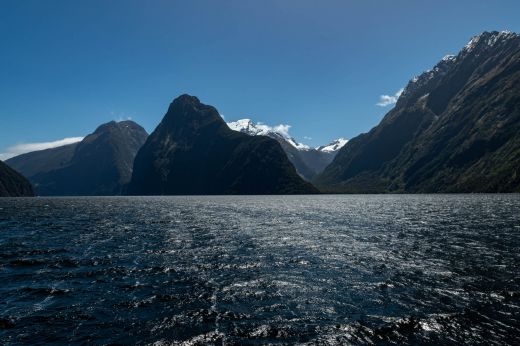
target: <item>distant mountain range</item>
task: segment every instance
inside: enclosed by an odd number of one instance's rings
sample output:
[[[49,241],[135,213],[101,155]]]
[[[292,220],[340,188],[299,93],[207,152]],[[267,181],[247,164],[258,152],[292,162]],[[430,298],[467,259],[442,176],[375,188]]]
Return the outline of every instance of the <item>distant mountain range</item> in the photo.
[[[272,138],[279,142],[291,162],[295,167],[299,175],[308,181],[312,180],[315,176],[323,171],[328,164],[330,164],[337,153],[348,141],[342,138],[338,139],[327,145],[316,148],[312,148],[304,144],[298,142],[287,134],[272,127],[256,123],[249,119],[242,119],[237,121],[226,123],[232,130],[248,134],[254,136],[267,136]]]
[[[514,33],[493,31],[475,36],[458,54],[446,56],[433,68],[410,80],[394,106],[373,129],[350,140],[339,139],[326,146],[311,148],[296,141],[285,132],[244,119],[226,124],[215,108],[201,103],[195,96],[183,95],[173,101],[162,121],[149,137],[144,129],[132,121],[112,122],[103,125],[78,143],[21,155],[5,161],[11,168],[0,162],[0,196],[33,196],[33,188],[17,171],[28,178],[38,195],[105,195],[132,194],[155,195],[178,194],[285,194],[316,193],[315,185],[322,192],[353,193],[520,192],[520,36]]]
[[[446,56],[436,66],[410,81],[399,98],[394,109],[387,113],[381,123],[368,132],[352,139],[337,155],[333,161],[313,182],[323,191],[340,192],[501,192],[520,191],[520,36],[514,33],[494,31],[475,36],[456,56]]]
[[[130,180],[135,155],[147,138],[147,133],[141,126],[131,121],[116,122],[112,121],[98,127],[95,132],[85,137],[81,142],[60,147],[24,154],[10,159],[5,162],[30,179],[38,195],[117,195],[122,193],[122,189]]]
[[[173,101],[163,119],[139,151],[135,159],[132,178],[127,193],[136,195],[207,194],[306,194],[319,192],[309,183],[304,181],[296,172],[278,142],[266,136],[250,136],[230,129],[214,107],[203,104],[194,96],[182,95]]]

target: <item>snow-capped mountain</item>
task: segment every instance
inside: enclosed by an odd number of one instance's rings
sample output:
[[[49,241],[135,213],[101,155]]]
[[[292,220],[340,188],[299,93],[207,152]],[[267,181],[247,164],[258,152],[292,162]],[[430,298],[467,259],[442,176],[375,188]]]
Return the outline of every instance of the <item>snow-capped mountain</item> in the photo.
[[[428,89],[432,89],[432,85],[436,86],[440,81],[445,76],[453,72],[461,63],[468,64],[472,64],[491,52],[502,49],[514,40],[518,39],[519,34],[509,31],[493,31],[491,32],[484,32],[471,38],[471,39],[460,52],[456,55],[449,54],[444,56],[433,68],[425,71],[421,74],[412,78],[400,96],[396,106],[401,106],[408,103],[409,99],[413,99],[413,95],[421,94],[427,97],[429,93]]]
[[[343,138],[339,138],[328,144],[329,145],[321,146],[317,147],[316,150],[329,153],[336,152],[344,146],[348,141],[348,140]]]
[[[462,53],[469,53],[473,51],[477,46],[481,45],[485,48],[491,48],[508,41],[514,39],[518,37],[518,34],[507,30],[504,31],[484,32],[471,38],[471,39],[461,52]]]
[[[260,123],[255,123],[250,119],[242,119],[237,121],[227,123],[230,128],[235,131],[246,133],[250,135],[262,135],[271,137],[277,139],[282,139],[286,141],[294,147],[299,150],[310,150],[311,148],[304,144],[298,142],[293,138],[288,133],[290,126],[281,124],[273,127]]]
[[[289,133],[290,125],[282,125],[272,126],[260,123],[255,123],[250,119],[242,119],[236,121],[227,123],[228,127],[233,130],[255,136],[259,135],[268,136],[278,141],[295,167],[298,173],[305,179],[310,180],[315,176],[323,171],[328,164],[332,161],[337,153],[348,141],[343,138],[337,139],[327,145],[314,148],[299,142],[292,137]]]
[[[372,130],[355,138],[336,156],[334,160],[313,182],[321,191],[367,193],[396,192],[430,193],[485,192],[509,192],[520,191],[519,167],[520,163],[520,118],[518,108],[520,101],[520,35],[507,31],[491,31],[475,36],[455,55],[446,55],[431,69],[411,79],[394,106]]]

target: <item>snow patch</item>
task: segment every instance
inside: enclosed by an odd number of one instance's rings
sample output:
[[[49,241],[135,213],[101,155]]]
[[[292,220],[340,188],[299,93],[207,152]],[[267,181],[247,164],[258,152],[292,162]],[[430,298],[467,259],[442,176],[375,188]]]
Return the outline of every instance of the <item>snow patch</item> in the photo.
[[[295,140],[289,133],[290,125],[282,124],[274,126],[270,126],[262,123],[255,123],[250,119],[241,119],[236,121],[227,123],[228,127],[232,130],[255,136],[258,135],[262,135],[285,140],[288,143],[295,148],[301,151],[316,150],[328,153],[334,153],[343,147],[348,141],[347,139],[341,138],[335,140],[327,145],[314,148]]]
[[[454,61],[456,60],[456,56],[451,54],[447,54],[449,55],[445,55],[442,59],[442,61],[448,62],[450,61]]]
[[[291,126],[286,124],[280,124],[275,126],[271,126],[261,123],[255,123],[250,119],[241,119],[236,121],[227,123],[228,127],[233,130],[251,135],[261,135],[275,137],[279,136],[285,140],[294,147],[299,150],[306,150],[310,149],[310,147],[302,143],[297,142],[294,138],[290,136],[289,131]]]
[[[329,144],[325,146],[321,146],[316,148],[316,150],[328,153],[336,152],[337,151],[347,144],[348,140],[344,138],[340,138],[335,140]]]
[[[517,34],[507,30],[497,32],[490,32],[492,33],[485,32],[479,35],[472,37],[470,41],[466,45],[463,49],[464,52],[471,52],[476,48],[478,44],[482,42],[488,47],[492,47],[500,41],[517,37]]]

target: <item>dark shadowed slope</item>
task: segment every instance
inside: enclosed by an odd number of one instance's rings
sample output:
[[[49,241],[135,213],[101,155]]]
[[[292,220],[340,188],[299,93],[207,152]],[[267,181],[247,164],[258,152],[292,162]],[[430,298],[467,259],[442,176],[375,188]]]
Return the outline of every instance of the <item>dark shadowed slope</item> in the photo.
[[[70,162],[73,156],[78,143],[74,143],[68,145],[42,150],[27,153],[16,156],[5,161],[8,165],[29,178],[30,178],[37,174],[52,171],[67,166]]]
[[[395,106],[374,129],[351,140],[338,154],[334,160],[316,180],[315,184],[325,191],[346,192],[501,192],[520,191],[520,35],[508,32],[485,32],[472,39],[457,56],[447,56],[432,69],[410,81]]]
[[[323,171],[327,165],[329,165],[339,150],[347,141],[343,138],[337,139],[327,145],[316,148],[312,148],[297,141],[286,133],[278,131],[274,128],[258,123],[256,124],[249,119],[242,119],[234,122],[227,123],[232,130],[241,132],[255,136],[262,135],[270,137],[276,140],[282,147],[290,161],[294,166],[298,174],[303,178],[308,181],[312,180],[315,176]]]
[[[275,140],[263,136],[255,137],[230,130],[214,107],[202,104],[195,96],[183,95],[173,101],[162,121],[139,151],[135,159],[132,179],[128,189],[128,194],[147,195],[192,194],[300,194],[317,192],[314,187],[299,177],[280,146]]]
[[[129,182],[132,173],[133,161],[138,150],[146,140],[147,134],[143,128],[134,122],[130,121],[117,122],[113,121],[99,126],[94,133],[87,136],[79,143],[57,148],[30,153],[12,159],[8,162],[14,166],[20,165],[21,170],[26,171],[38,194],[43,195],[116,195],[121,194],[123,186]]]
[[[5,162],[0,161],[0,197],[13,197],[30,196],[34,196],[33,188],[27,179],[4,163]]]

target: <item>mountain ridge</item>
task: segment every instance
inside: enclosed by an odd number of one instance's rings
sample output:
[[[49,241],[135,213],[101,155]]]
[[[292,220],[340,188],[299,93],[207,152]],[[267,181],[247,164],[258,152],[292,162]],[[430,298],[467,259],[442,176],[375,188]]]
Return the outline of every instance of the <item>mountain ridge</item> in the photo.
[[[447,56],[431,69],[410,80],[393,109],[388,112],[380,123],[367,133],[355,137],[341,150],[333,161],[313,182],[325,191],[338,192],[494,192],[520,191],[518,168],[520,164],[520,109],[520,37],[512,32],[484,32],[474,37],[456,56]]]

